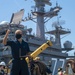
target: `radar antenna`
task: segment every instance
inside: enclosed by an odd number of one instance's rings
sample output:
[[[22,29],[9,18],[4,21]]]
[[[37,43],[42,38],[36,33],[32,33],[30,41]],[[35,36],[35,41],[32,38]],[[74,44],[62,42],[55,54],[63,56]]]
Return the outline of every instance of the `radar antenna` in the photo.
[[[60,20],[59,22],[59,19],[61,16],[56,19],[58,20],[52,23],[52,27],[56,27],[54,28],[58,27],[62,27],[60,26],[66,23],[65,22],[64,20]]]

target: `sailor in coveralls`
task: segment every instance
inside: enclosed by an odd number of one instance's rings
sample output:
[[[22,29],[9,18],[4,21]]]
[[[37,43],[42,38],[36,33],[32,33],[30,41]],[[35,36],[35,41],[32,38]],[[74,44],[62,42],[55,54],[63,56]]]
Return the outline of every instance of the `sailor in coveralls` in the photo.
[[[30,51],[27,41],[26,43],[22,38],[22,31],[20,30],[16,30],[15,33],[16,41],[7,41],[8,34],[10,33],[10,30],[8,29],[5,36],[4,35],[3,43],[4,45],[9,46],[11,47],[12,57],[13,58],[12,63],[11,74],[9,75],[29,75],[29,72],[27,62],[25,61],[25,57],[22,56],[26,56]]]

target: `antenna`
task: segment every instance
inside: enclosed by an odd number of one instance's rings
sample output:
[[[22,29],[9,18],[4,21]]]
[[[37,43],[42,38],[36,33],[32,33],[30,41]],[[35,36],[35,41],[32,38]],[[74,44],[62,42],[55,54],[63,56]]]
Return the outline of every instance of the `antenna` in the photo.
[[[56,6],[58,6],[58,2],[56,0]]]
[[[24,13],[24,9],[21,9],[21,10],[15,13],[13,13],[11,18],[10,23],[16,24],[20,24],[22,20]]]
[[[58,18],[57,16],[57,21],[56,21],[52,23],[52,27],[56,27],[54,28],[58,27],[62,27],[60,26],[66,23],[65,22],[64,20],[60,20],[58,19],[62,17],[60,15]]]

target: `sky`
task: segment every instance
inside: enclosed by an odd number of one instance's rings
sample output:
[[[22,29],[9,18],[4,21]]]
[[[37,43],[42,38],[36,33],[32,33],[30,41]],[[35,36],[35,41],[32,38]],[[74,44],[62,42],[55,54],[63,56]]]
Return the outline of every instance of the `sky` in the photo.
[[[65,22],[62,26],[67,29],[70,29],[71,30],[71,34],[67,35],[68,36],[65,35],[65,37],[64,36],[62,36],[61,37],[62,39],[61,39],[62,45],[63,47],[63,43],[68,40],[72,42],[73,47],[75,48],[75,25],[74,27],[75,21],[75,0],[49,0],[52,2],[52,6],[50,6],[46,5],[45,10],[48,11],[51,9],[49,8],[56,6],[56,2],[58,2],[58,6],[59,4],[62,8],[62,9],[59,13],[58,17],[61,16],[60,20],[59,18],[60,22],[62,20],[66,21]],[[13,13],[14,13],[20,10],[20,9],[24,9],[25,10],[24,17],[22,18],[27,17],[28,13],[30,13],[33,8],[31,8],[35,5],[34,0],[0,0],[0,23],[2,21],[6,21],[10,22],[10,21],[12,14]],[[31,32],[35,33],[36,31],[36,23],[35,23],[31,21],[26,21],[28,22],[22,22],[22,25],[23,23],[26,27],[27,25],[27,28],[33,28],[33,31]],[[52,24],[53,22],[57,21],[57,17],[55,17],[53,18],[46,23],[45,25],[46,31],[51,30],[53,29]],[[73,55],[73,53],[75,50],[75,49],[71,51],[69,51],[69,55]],[[49,34],[48,37],[50,36]],[[63,38],[62,37],[64,37],[65,38]]]

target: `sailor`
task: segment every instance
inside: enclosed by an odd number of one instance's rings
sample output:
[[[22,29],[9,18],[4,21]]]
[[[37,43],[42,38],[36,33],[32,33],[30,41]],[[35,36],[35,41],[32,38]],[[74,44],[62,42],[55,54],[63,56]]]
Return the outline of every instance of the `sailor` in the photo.
[[[10,46],[11,47],[12,57],[13,61],[12,59],[12,66],[10,75],[29,75],[29,72],[27,63],[25,59],[25,56],[28,55],[28,54],[30,51],[28,43],[23,40],[22,37],[22,31],[20,30],[16,30],[15,33],[16,40],[15,41],[11,40],[8,41],[7,39],[8,35],[10,32],[10,30],[8,29],[5,36],[4,35],[3,44],[6,46]]]
[[[4,70],[6,65],[4,61],[0,62],[0,75],[6,75],[5,71]]]

